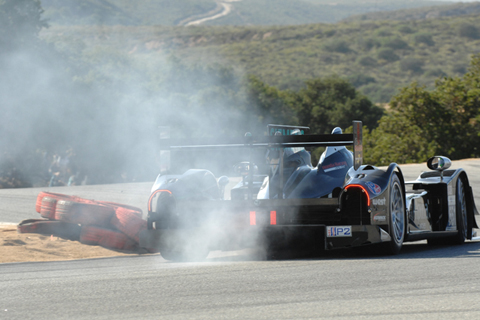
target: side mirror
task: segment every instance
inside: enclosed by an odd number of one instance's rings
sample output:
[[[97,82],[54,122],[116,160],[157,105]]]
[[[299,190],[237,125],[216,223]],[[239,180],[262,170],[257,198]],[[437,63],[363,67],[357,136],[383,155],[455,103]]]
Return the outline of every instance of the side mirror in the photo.
[[[448,169],[451,165],[451,161],[449,158],[442,156],[436,156],[429,159],[428,159],[427,163],[427,167],[432,170],[441,171]]]
[[[244,177],[250,174],[251,165],[253,165],[253,174],[256,174],[258,171],[258,167],[254,164],[249,163],[251,162],[241,162],[235,165],[234,166],[234,170],[236,174]]]

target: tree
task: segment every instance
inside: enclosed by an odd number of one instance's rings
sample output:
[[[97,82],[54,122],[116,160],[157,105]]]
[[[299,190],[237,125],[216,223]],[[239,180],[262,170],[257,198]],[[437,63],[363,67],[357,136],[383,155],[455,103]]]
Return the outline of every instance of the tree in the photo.
[[[289,103],[297,112],[299,124],[311,127],[313,133],[323,134],[330,133],[334,127],[339,126],[345,129],[351,125],[352,120],[362,120],[365,125],[369,128],[374,128],[383,114],[383,110],[375,105],[363,95],[358,92],[348,81],[337,77],[331,77],[323,79],[314,79],[306,82],[306,87],[297,93],[292,93],[289,98]]]
[[[373,150],[370,155],[374,164],[385,164],[392,161],[399,162],[425,161],[427,157],[437,154],[443,154],[454,159],[459,159],[479,156],[480,134],[478,133],[480,129],[480,54],[472,58],[470,70],[461,78],[442,78],[436,81],[435,88],[430,91],[416,83],[402,89],[400,93],[393,98],[390,104],[392,110],[390,114],[382,118],[377,129],[373,131],[370,137]]]
[[[261,125],[266,125],[270,123],[276,124],[297,125],[298,124],[298,118],[294,109],[288,103],[288,97],[291,93],[288,91],[282,91],[263,82],[258,77],[250,75],[248,79],[247,86],[247,105],[251,107],[251,112],[257,117],[258,121]]]
[[[364,130],[364,163],[379,165],[388,165],[392,162],[401,163],[407,163],[422,162],[434,154],[438,146],[436,141],[431,141],[424,139],[422,129],[416,125],[412,124],[403,114],[396,112],[383,116],[380,120],[376,129],[369,131],[367,127]]]

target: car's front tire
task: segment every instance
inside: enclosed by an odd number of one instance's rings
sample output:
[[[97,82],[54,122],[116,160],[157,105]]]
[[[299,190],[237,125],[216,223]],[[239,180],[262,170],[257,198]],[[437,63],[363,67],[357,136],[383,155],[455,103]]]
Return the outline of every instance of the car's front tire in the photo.
[[[406,221],[405,201],[403,187],[397,174],[394,174],[391,179],[390,184],[389,209],[390,210],[389,217],[389,233],[392,240],[384,244],[384,253],[387,254],[394,255],[399,253],[403,245],[405,239],[407,219]]]

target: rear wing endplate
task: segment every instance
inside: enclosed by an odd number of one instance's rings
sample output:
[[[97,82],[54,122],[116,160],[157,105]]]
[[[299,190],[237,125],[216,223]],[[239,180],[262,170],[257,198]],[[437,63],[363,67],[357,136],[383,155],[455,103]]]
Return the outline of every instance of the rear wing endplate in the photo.
[[[363,133],[362,122],[360,121],[353,121],[353,139],[354,165],[354,169],[357,170],[363,163]]]

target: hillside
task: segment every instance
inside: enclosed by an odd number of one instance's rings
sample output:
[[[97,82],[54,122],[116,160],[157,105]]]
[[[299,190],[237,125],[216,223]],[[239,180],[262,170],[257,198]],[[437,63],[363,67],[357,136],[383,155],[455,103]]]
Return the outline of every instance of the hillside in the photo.
[[[373,12],[350,16],[342,21],[346,22],[359,21],[364,21],[368,20],[373,21],[398,20],[398,21],[427,19],[458,16],[473,15],[480,14],[480,2],[474,2],[472,3],[460,3],[442,6],[433,6],[411,9],[399,10],[391,11]]]
[[[64,50],[79,54],[79,47],[85,55],[95,48],[107,48],[136,57],[153,64],[158,60],[172,55],[191,64],[207,64],[218,63],[232,66],[258,76],[269,84],[284,89],[298,89],[306,79],[322,77],[334,74],[347,78],[359,89],[375,102],[388,102],[397,89],[414,81],[432,87],[437,78],[443,76],[458,76],[465,73],[472,54],[480,52],[480,15],[447,17],[409,22],[397,21],[377,21],[274,27],[169,27],[155,26],[79,27],[56,26],[43,31],[41,37],[55,43]]]
[[[208,12],[216,7],[215,0],[164,0],[142,1],[140,6],[139,1],[131,0],[42,0],[42,6],[45,10],[44,17],[48,19],[51,25],[156,25],[175,25],[187,17],[199,15]]]
[[[152,0],[148,1],[120,0],[41,0],[42,6],[45,10],[44,16],[49,19],[50,25],[151,25],[162,25],[166,26],[183,25],[191,20],[205,17],[221,11],[221,4],[224,0]],[[404,0],[400,1],[390,0],[365,0],[361,2],[354,0],[239,0],[231,3],[232,11],[225,17],[205,22],[204,25],[294,25],[310,23],[332,23],[348,17],[353,14],[414,8],[436,5],[444,5],[449,2],[425,0]]]

